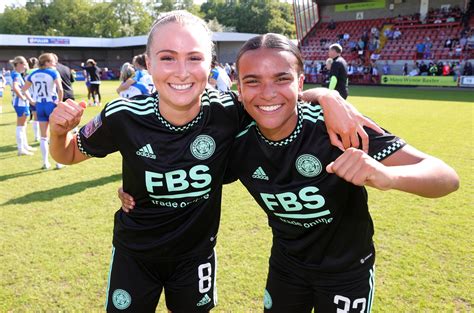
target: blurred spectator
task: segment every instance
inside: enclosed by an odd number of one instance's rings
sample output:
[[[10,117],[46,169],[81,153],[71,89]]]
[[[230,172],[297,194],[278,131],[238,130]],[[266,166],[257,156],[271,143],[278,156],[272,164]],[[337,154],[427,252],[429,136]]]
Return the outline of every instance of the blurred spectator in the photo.
[[[379,31],[377,27],[375,26],[374,25],[371,29],[371,32],[372,36],[377,37],[379,37]]]
[[[425,44],[422,42],[420,42],[416,44],[416,58],[418,59],[422,59],[424,55],[425,49]]]
[[[364,73],[364,67],[362,63],[359,63],[357,67],[357,73]]]
[[[444,62],[442,70],[442,75],[445,76],[449,76],[451,68],[450,70],[450,68],[449,64],[446,62]]]
[[[408,76],[408,65],[406,62],[403,67],[403,74],[404,76]]]
[[[336,24],[332,18],[331,21],[329,23],[327,27],[329,30],[333,30],[336,29]]]
[[[452,68],[453,74],[454,75],[453,78],[454,82],[455,80],[456,82],[461,75],[461,67],[459,62],[456,62],[453,66]]]
[[[436,76],[438,72],[438,68],[436,64],[431,62],[429,65],[429,75],[432,76]]]
[[[419,70],[417,66],[413,66],[412,70],[410,71],[409,76],[418,76],[419,74]]]
[[[444,48],[450,48],[451,50],[452,46],[452,40],[448,37],[445,42],[444,44]]]
[[[393,33],[393,39],[395,39],[395,40],[399,39],[402,34],[400,30],[398,29],[400,28],[396,28],[394,32]]]
[[[357,51],[357,43],[354,41],[349,41],[349,42],[348,46],[350,51],[352,52]]]
[[[351,62],[348,66],[347,74],[350,75],[354,75],[356,73],[356,69],[352,62]]]
[[[380,54],[376,52],[374,52],[370,57],[370,58],[372,61],[376,61],[380,58]]]
[[[450,23],[455,22],[455,18],[451,16],[449,16],[446,20],[447,23]]]
[[[473,71],[471,62],[467,61],[465,65],[463,71],[463,75],[466,76],[471,76],[473,75]]]
[[[433,23],[435,24],[439,24],[443,22],[441,20],[439,17],[435,19]]]
[[[439,61],[437,65],[438,71],[437,76],[442,76],[443,74],[443,62]]]
[[[372,63],[370,66],[370,75],[371,81],[375,84],[377,84],[379,81],[379,76],[378,69],[375,63]]]
[[[427,64],[422,61],[421,62],[419,66],[420,73],[418,73],[422,76],[427,76],[428,74],[429,69],[427,65]]]
[[[345,34],[344,32],[343,39],[346,41],[348,41],[350,37],[350,35],[346,32]]]
[[[455,47],[455,55],[456,57],[460,57],[462,53],[462,46],[458,43]]]
[[[390,75],[391,73],[391,69],[389,64],[387,60],[383,66],[382,71],[384,75]]]

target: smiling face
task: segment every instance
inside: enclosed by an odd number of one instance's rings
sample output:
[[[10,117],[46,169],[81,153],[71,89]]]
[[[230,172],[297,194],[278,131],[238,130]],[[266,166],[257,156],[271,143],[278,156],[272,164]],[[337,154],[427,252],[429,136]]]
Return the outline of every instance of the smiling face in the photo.
[[[283,139],[290,135],[295,128],[298,120],[296,105],[299,92],[303,89],[304,76],[299,73],[297,58],[290,52],[278,49],[266,48],[259,48],[255,50],[249,50],[243,53],[240,58],[238,64],[239,81],[238,86],[240,96],[246,110],[256,122],[263,135],[269,139],[275,141]]]
[[[212,47],[209,40],[202,39],[208,37],[205,30],[202,26],[191,25],[175,22],[170,22],[161,25],[157,25],[150,36],[153,36],[150,46],[148,47],[147,66],[160,97],[160,111],[165,117],[171,121],[166,115],[172,115],[172,112],[188,113],[194,116],[200,111],[200,98],[206,86],[211,64]]]

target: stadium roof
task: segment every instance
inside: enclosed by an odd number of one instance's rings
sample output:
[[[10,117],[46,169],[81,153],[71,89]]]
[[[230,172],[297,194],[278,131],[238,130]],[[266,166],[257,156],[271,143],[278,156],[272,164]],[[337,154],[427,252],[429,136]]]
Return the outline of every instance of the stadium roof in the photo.
[[[28,35],[10,35],[0,34],[0,46],[36,46],[49,47],[78,47],[101,48],[118,48],[136,46],[145,46],[147,41],[147,36],[124,37],[118,38],[102,38],[82,37],[50,36]],[[240,42],[245,41],[259,34],[245,33],[221,32],[214,32],[212,40],[216,42]]]

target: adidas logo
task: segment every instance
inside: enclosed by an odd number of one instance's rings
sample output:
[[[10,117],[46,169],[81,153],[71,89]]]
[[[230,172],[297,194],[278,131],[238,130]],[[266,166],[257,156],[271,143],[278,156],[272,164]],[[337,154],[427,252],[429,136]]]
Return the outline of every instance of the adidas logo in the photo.
[[[252,178],[264,180],[269,180],[269,178],[266,174],[262,168],[263,167],[258,167],[252,175]]]
[[[205,305],[211,301],[211,299],[206,293],[203,298],[197,303],[197,306],[201,306]]]
[[[150,144],[148,144],[136,151],[136,153],[137,155],[153,159],[156,159],[156,155],[154,153],[152,148]]]

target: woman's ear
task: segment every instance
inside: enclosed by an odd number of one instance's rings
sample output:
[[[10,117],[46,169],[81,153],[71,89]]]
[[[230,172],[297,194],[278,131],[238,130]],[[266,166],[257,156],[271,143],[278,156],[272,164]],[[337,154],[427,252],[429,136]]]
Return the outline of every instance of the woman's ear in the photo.
[[[304,74],[300,74],[298,81],[298,90],[300,94],[303,90],[304,85],[304,81],[305,77]]]

